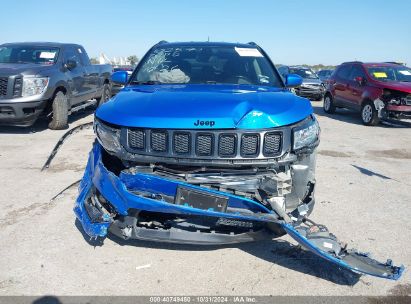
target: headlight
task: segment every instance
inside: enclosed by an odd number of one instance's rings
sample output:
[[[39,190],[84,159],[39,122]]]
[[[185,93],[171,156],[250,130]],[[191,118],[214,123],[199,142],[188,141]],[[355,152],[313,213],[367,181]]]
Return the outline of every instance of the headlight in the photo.
[[[95,119],[94,122],[94,129],[98,140],[103,147],[106,151],[116,153],[121,151],[120,138],[120,130],[118,129],[112,128]]]
[[[22,96],[24,97],[36,95],[39,95],[43,93],[47,87],[49,81],[49,77],[23,77]]]
[[[297,127],[293,129],[293,149],[296,150],[306,147],[307,147],[317,142],[319,138],[320,130],[319,125],[316,119],[310,117],[309,121],[304,123],[300,126]]]

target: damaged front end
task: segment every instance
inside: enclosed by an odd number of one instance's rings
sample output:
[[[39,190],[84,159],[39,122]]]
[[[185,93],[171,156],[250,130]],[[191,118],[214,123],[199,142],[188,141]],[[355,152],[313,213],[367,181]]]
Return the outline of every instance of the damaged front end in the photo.
[[[104,149],[99,142],[95,142],[79,189],[79,194],[74,210],[86,233],[92,238],[105,237],[108,232],[124,239],[132,239],[197,244],[229,244],[275,238],[287,233],[305,248],[325,259],[355,272],[395,280],[399,278],[404,268],[393,266],[390,260],[385,263],[380,263],[372,259],[367,255],[348,248],[322,225],[318,225],[307,219],[314,205],[314,190],[315,186],[314,173],[315,154],[313,150],[303,151],[299,154],[289,153],[269,169],[263,167],[249,168],[243,166],[235,169],[221,168],[214,170],[210,167],[190,167],[182,171],[180,166],[123,162]]]
[[[407,119],[407,120],[411,119],[411,94],[403,91],[392,89],[385,88],[382,93],[380,97],[374,100],[374,105],[377,111],[379,119],[391,119],[400,120]]]

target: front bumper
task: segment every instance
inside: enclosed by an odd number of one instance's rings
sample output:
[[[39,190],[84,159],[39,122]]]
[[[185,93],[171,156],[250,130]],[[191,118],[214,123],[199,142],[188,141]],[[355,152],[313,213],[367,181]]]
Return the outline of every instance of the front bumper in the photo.
[[[411,105],[395,105],[389,104],[386,106],[386,110],[388,115],[398,119],[411,119]]]
[[[0,98],[0,125],[23,126],[23,127],[32,125],[42,113],[47,103],[47,100],[44,100],[32,102],[18,102],[14,103],[8,102],[4,102]]]
[[[91,237],[105,237],[110,227],[115,235],[118,230],[111,226],[121,223],[113,221],[101,222],[93,222],[86,208],[87,201],[93,197],[97,192],[113,205],[116,213],[121,217],[128,217],[133,210],[140,210],[185,216],[200,217],[222,218],[247,223],[271,223],[276,221],[277,215],[262,205],[252,200],[229,194],[224,194],[228,199],[227,212],[198,209],[182,205],[173,204],[135,194],[136,191],[155,193],[164,196],[174,196],[179,186],[195,189],[212,194],[220,194],[219,192],[176,181],[166,179],[148,174],[140,174],[122,173],[118,176],[109,171],[103,164],[100,144],[95,143],[84,175],[79,187],[79,195],[74,210],[75,214],[82,224],[85,231]],[[209,242],[203,238],[199,243],[229,243],[252,240],[254,237],[245,237],[244,233],[237,238],[232,237],[217,238],[213,236]],[[170,234],[169,241],[181,242],[179,235],[175,241]],[[137,232],[132,232],[129,237],[139,238]],[[250,233],[259,240],[263,234]]]
[[[321,97],[324,95],[325,91],[322,87],[315,88],[299,87],[295,89],[296,94],[299,96],[307,98],[316,98]]]
[[[85,172],[79,187],[79,195],[75,203],[74,211],[84,230],[91,238],[104,237],[110,232],[125,239],[132,238],[156,241],[167,241],[183,243],[208,244],[234,243],[272,238],[278,232],[285,231],[306,249],[338,266],[362,274],[367,274],[383,278],[397,280],[404,270],[403,266],[397,267],[389,260],[385,263],[381,263],[373,259],[368,255],[346,247],[322,225],[308,225],[306,221],[298,221],[292,222],[282,219],[279,215],[256,202],[235,195],[223,194],[228,196],[228,207],[226,212],[199,209],[191,207],[169,203],[153,198],[159,193],[175,195],[176,188],[183,183],[147,174],[138,173],[134,174],[122,172],[118,176],[108,170],[102,162],[102,147],[96,142],[91,152]],[[242,233],[217,233],[213,231],[206,233],[199,230],[192,231],[176,228],[166,230],[162,229],[149,229],[136,226],[138,214],[141,210],[164,214],[220,219],[234,223],[240,223],[249,230]],[[105,203],[110,202],[110,208],[115,209],[116,217],[114,218],[107,214],[92,208],[88,204],[97,193],[104,197]],[[247,228],[249,223],[271,226],[272,229],[259,229],[255,231]],[[147,191],[155,195],[150,198],[135,194],[135,190],[142,191]],[[183,186],[195,189],[200,188],[187,184]],[[202,187],[202,191],[217,192]]]

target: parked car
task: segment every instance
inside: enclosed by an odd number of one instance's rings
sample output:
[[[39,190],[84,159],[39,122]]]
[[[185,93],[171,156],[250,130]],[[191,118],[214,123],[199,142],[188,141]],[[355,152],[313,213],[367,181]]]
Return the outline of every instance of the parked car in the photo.
[[[364,63],[356,61],[341,64],[329,80],[327,90],[324,101],[324,111],[328,113],[334,113],[337,108],[349,108],[360,112],[363,124],[368,125],[377,125],[381,119],[391,118],[398,119],[411,119],[411,69],[399,64],[387,63]]]
[[[301,76],[289,74],[283,80],[264,51],[254,43],[249,44],[200,42],[178,43],[161,42],[150,49],[140,62],[130,78],[125,71],[112,74],[112,82],[126,85],[124,89],[96,111],[94,127],[97,139],[93,146],[79,191],[74,211],[85,232],[92,238],[105,238],[108,232],[123,239],[134,239],[207,245],[245,242],[279,237],[287,233],[306,248],[340,267],[385,278],[398,279],[404,268],[393,266],[391,262],[380,263],[357,251],[348,249],[323,225],[316,224],[307,218],[314,207],[316,149],[319,143],[320,129],[309,100],[293,95],[287,88],[301,85]]]
[[[321,82],[324,86],[326,85],[326,81],[328,81],[328,80],[334,71],[333,69],[325,69],[318,71],[317,74],[321,81]]]
[[[49,129],[61,129],[67,126],[68,115],[93,103],[101,104],[110,97],[110,85],[111,65],[92,65],[85,50],[81,45],[60,43],[42,42],[27,42],[25,43],[9,43],[0,45],[0,125],[31,126],[41,114],[50,118]]]
[[[302,84],[294,89],[294,92],[299,96],[308,98],[312,100],[321,100],[323,97],[325,91],[324,86],[318,76],[314,71],[309,68],[300,66],[283,66],[278,69],[284,78],[287,74],[294,74],[298,75],[303,78]]]
[[[130,77],[134,69],[132,66],[115,66],[117,67],[113,67],[113,73],[115,72],[122,71],[126,71],[129,77]],[[124,88],[124,85],[116,84],[117,83],[112,83],[111,92],[111,96],[113,96],[117,94],[120,90]]]

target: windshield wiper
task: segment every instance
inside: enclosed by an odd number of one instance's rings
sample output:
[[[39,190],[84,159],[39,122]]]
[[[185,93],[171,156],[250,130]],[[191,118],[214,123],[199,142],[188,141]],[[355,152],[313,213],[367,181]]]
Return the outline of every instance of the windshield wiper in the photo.
[[[163,84],[162,82],[151,80],[147,81],[133,81],[129,82],[132,84],[143,85],[148,85]]]

